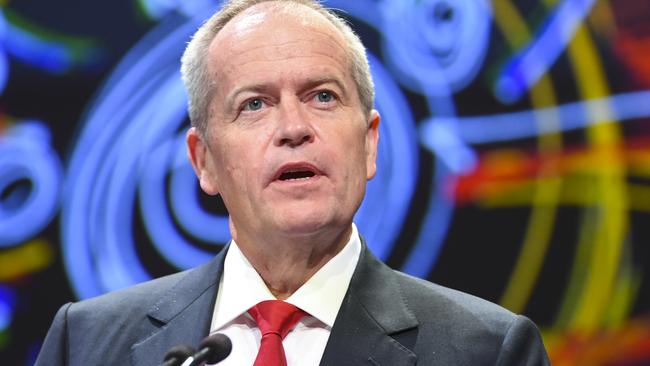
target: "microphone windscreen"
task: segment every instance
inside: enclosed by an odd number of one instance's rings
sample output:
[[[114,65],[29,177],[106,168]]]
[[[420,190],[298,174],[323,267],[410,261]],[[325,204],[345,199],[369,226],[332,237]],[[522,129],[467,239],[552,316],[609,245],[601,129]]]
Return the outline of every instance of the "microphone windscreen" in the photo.
[[[205,338],[200,344],[199,349],[207,348],[210,349],[209,356],[206,360],[206,364],[214,364],[221,361],[227,357],[230,353],[232,349],[232,344],[230,338],[225,335],[220,333],[217,333],[212,335]]]
[[[174,359],[181,360],[181,362],[190,357],[194,354],[195,350],[191,346],[185,345],[178,345],[173,347],[169,350],[165,356],[164,361],[168,361]]]

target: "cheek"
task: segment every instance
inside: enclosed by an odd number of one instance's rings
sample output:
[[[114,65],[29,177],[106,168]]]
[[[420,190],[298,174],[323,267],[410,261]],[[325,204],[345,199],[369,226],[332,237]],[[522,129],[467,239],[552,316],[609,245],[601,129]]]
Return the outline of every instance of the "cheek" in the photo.
[[[222,171],[227,175],[226,179],[230,180],[235,185],[239,185],[243,186],[250,182],[256,181],[262,171],[264,160],[263,150],[259,140],[260,139],[248,138],[244,135],[236,140],[231,140],[223,145],[222,154],[224,158],[222,161],[223,165]]]
[[[338,166],[345,167],[345,172],[346,180],[353,181],[366,182],[366,167],[367,163],[365,135],[357,130],[348,130],[346,133],[339,135],[337,140],[338,144],[335,149],[332,144],[331,154],[333,166]]]
[[[214,167],[221,192],[226,193],[230,190],[231,182],[233,178],[233,174],[236,169],[236,160],[233,159],[234,153],[233,148],[227,139],[225,139],[221,136],[218,138],[213,139],[212,144]]]
[[[365,132],[365,129],[359,128],[352,131],[347,135],[347,140],[345,143],[348,148],[349,153],[354,155],[357,159],[363,159],[365,163],[366,155],[366,151],[368,146]]]

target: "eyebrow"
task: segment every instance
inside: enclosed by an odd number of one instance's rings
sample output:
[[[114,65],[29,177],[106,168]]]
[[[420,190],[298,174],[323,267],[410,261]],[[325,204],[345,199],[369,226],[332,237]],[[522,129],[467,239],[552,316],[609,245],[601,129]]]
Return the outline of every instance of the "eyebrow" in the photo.
[[[321,85],[328,84],[335,84],[341,91],[343,97],[347,99],[348,95],[348,91],[340,80],[341,79],[331,76],[323,76],[325,77],[310,78],[301,86],[300,91],[301,92],[311,89]]]
[[[235,88],[232,92],[227,95],[225,99],[226,105],[228,108],[232,108],[234,101],[239,94],[246,92],[255,92],[260,93],[266,91],[270,88],[267,84],[253,84],[251,85],[247,85]]]

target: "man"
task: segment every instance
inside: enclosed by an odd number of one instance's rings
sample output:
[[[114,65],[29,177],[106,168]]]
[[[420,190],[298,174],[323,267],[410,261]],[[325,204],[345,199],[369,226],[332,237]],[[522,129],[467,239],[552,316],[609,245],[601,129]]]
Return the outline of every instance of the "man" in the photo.
[[[366,181],[375,175],[379,116],[373,108],[373,89],[363,45],[344,22],[313,1],[231,1],[198,30],[183,57],[183,74],[190,98],[190,116],[193,126],[187,133],[188,155],[205,193],[221,195],[230,215],[231,243],[210,264],[76,304],[67,304],[59,310],[37,361],[37,365],[156,365],[169,348],[180,343],[197,344],[206,334],[226,333],[233,341],[233,351],[222,365],[389,365],[542,365],[549,364],[539,333],[531,321],[483,300],[392,271],[371,254],[351,221],[364,195]],[[281,330],[265,330],[275,317],[286,310]]]

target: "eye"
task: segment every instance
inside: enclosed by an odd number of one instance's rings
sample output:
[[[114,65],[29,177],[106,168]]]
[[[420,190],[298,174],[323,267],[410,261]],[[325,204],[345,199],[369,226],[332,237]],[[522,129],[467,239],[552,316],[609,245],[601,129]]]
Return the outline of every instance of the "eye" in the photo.
[[[321,103],[328,103],[334,100],[335,99],[334,94],[328,91],[321,91],[316,94],[316,100]]]
[[[255,111],[260,109],[263,107],[264,103],[261,99],[257,98],[250,100],[244,103],[243,110],[251,111]]]

